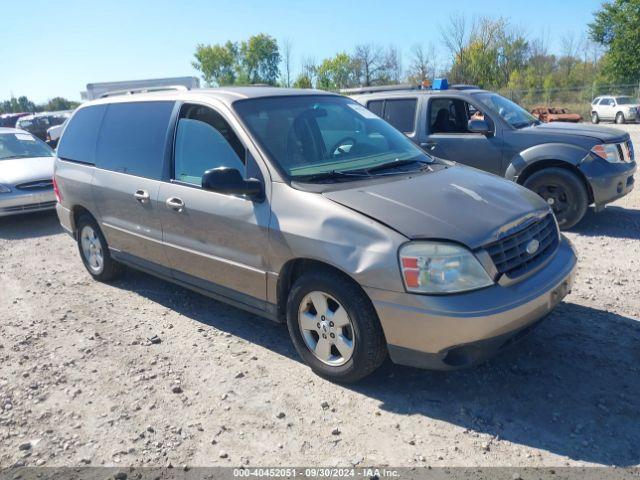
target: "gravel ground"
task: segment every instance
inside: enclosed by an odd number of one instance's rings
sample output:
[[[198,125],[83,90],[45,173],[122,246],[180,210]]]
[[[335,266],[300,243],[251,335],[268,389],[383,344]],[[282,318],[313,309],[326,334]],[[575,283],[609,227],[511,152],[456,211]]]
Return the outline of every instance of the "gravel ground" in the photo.
[[[424,371],[385,364],[376,374],[354,386],[335,385],[315,376],[298,360],[285,328],[141,273],[130,271],[111,286],[92,281],[82,266],[72,239],[62,232],[53,213],[0,219],[0,436],[0,466],[19,465],[73,466],[82,465],[190,466],[235,465],[552,466],[599,464],[629,466],[640,465],[640,294],[640,188],[597,215],[591,211],[570,237],[579,251],[580,267],[574,291],[527,340],[486,364],[470,370],[449,373]],[[640,126],[627,126],[640,146]],[[157,334],[160,344],[147,340]]]

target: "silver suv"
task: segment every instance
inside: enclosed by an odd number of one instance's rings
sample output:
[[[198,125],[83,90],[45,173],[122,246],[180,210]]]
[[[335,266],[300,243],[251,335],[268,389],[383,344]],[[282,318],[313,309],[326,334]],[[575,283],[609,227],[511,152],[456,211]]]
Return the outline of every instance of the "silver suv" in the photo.
[[[498,177],[430,157],[389,124],[349,98],[305,89],[241,88],[143,94],[109,98],[84,104],[72,117],[61,138],[55,168],[58,216],[64,228],[75,237],[86,270],[97,280],[112,280],[126,264],[278,322],[286,322],[296,350],[315,372],[336,381],[355,381],[375,370],[388,354],[395,363],[441,369],[469,366],[483,360],[524,335],[556,306],[571,288],[577,258],[571,246],[560,233],[550,207],[534,193]]]
[[[591,119],[592,123],[596,124],[603,120],[614,121],[618,124],[623,124],[629,122],[634,122],[640,119],[639,105],[637,101],[628,96],[601,96],[596,98],[592,101],[591,108]]]

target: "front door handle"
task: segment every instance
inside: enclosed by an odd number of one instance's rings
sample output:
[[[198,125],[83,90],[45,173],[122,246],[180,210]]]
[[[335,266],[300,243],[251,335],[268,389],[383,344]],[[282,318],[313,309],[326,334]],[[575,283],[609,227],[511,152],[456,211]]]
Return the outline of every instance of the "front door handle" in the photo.
[[[165,203],[167,207],[173,210],[178,212],[182,212],[185,206],[185,204],[183,200],[179,198],[175,197],[171,197],[167,199]]]
[[[420,147],[426,150],[432,151],[436,149],[437,143],[435,142],[422,142],[424,143],[420,143]]]
[[[147,191],[143,190],[137,190],[134,194],[134,198],[141,203],[146,203],[149,201],[150,197],[149,193]]]

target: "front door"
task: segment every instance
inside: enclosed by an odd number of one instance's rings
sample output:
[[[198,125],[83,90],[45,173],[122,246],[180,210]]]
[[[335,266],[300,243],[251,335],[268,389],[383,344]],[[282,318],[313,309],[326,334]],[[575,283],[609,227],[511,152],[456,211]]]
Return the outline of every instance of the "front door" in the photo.
[[[501,174],[502,152],[502,138],[495,134],[495,125],[490,118],[474,106],[462,99],[434,96],[430,96],[427,110],[426,135],[419,143],[427,152],[435,156],[461,163],[495,174]],[[488,135],[469,132],[467,128],[468,122],[473,117],[485,119],[494,130],[493,135]]]
[[[222,194],[203,190],[201,186],[202,175],[207,170],[219,167],[237,168],[246,176],[261,177],[259,170],[234,131],[220,113],[207,106],[184,104],[181,109],[175,137],[174,158],[170,181],[161,183],[158,200],[162,207],[161,220],[166,254],[176,279],[261,309],[265,309],[266,291],[266,258],[270,209],[268,201],[256,202],[242,196]]]

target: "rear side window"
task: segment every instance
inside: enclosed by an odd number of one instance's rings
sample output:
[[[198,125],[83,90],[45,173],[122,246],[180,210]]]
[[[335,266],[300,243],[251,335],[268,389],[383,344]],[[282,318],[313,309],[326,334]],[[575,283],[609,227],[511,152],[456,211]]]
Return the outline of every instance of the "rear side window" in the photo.
[[[103,105],[84,107],[77,112],[67,126],[59,142],[57,153],[59,158],[72,161],[91,164],[95,164],[95,153],[98,134],[106,108],[107,107]]]
[[[416,99],[400,99],[396,100],[387,100],[385,103],[383,118],[397,129],[405,133],[410,133],[415,130],[414,123],[415,123],[416,103]]]
[[[174,102],[155,102],[117,103],[108,106],[101,128],[96,153],[96,166],[104,169],[154,179],[161,179],[163,170],[164,158],[169,124]]]
[[[375,114],[380,117],[384,116],[383,115],[383,105],[384,101],[382,100],[372,100],[374,101],[369,101],[367,104],[367,108]]]

